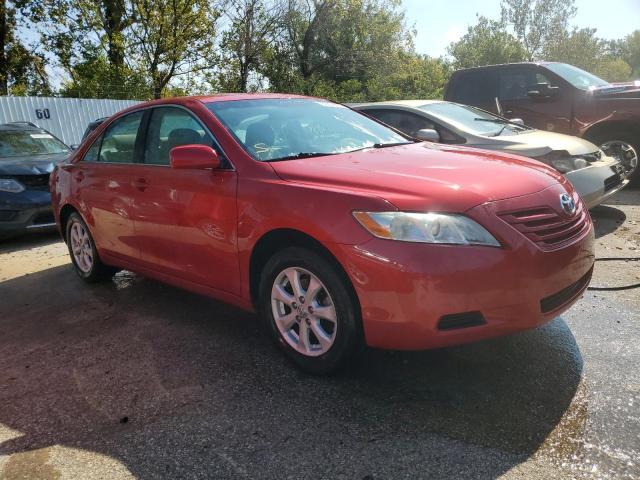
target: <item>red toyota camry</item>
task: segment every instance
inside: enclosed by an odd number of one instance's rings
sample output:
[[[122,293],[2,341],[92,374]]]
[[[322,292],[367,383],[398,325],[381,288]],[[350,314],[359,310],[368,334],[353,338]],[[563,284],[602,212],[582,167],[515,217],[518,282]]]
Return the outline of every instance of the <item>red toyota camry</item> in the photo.
[[[78,275],[87,281],[102,279],[123,268],[259,312],[273,338],[292,361],[305,370],[318,373],[332,371],[363,345],[393,349],[422,349],[459,344],[535,327],[565,311],[582,293],[590,280],[593,264],[593,229],[587,210],[570,184],[557,172],[533,160],[460,147],[415,142],[361,114],[326,100],[288,95],[254,95],[238,94],[161,100],[135,106],[106,120],[50,178],[55,215]]]

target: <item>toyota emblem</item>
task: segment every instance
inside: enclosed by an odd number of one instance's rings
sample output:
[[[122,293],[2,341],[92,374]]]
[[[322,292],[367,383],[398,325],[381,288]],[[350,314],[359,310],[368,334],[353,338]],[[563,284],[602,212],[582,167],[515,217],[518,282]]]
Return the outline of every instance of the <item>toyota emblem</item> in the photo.
[[[569,215],[573,215],[576,210],[576,205],[572,197],[568,193],[564,193],[560,195],[560,205],[564,212]]]

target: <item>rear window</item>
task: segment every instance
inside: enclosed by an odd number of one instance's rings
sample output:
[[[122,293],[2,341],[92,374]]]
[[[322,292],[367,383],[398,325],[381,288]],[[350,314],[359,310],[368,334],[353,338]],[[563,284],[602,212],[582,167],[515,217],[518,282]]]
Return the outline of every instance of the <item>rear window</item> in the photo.
[[[63,143],[52,135],[46,132],[32,131],[0,131],[0,157],[12,157],[36,155],[44,155],[65,153],[69,151],[68,147]]]

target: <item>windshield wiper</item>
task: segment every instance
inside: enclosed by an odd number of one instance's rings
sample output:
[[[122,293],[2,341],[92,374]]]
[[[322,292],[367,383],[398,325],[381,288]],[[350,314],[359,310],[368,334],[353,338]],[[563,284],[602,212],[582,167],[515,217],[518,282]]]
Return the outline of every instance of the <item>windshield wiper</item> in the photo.
[[[515,126],[521,128],[523,131],[528,129],[527,127],[519,123],[513,122],[505,119],[495,118],[485,118],[477,117],[473,119],[476,121],[480,121],[499,124],[502,124],[502,127],[498,131],[491,135],[491,136],[495,137],[500,136],[505,129],[510,126]]]
[[[508,123],[512,123],[507,120],[503,119],[495,118],[485,118],[477,117],[473,119],[475,120],[473,121],[481,121],[493,123],[501,123],[499,124]]]
[[[282,161],[298,159],[318,157],[325,156],[335,155],[335,153],[319,152],[299,152],[299,153],[281,157],[276,158],[267,160],[265,160],[269,162]]]
[[[380,148],[384,148],[402,145],[406,145],[412,143],[414,143],[410,141],[406,141],[408,142],[403,142],[383,143],[376,143],[371,146],[373,148],[379,149]],[[371,147],[366,147],[369,148]]]

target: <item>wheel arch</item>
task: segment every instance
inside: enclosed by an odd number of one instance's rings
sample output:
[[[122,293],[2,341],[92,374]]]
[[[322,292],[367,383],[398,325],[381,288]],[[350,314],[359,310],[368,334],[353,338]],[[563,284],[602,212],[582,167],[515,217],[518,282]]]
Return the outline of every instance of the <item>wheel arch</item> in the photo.
[[[360,303],[355,289],[347,273],[333,253],[328,248],[315,238],[301,231],[289,228],[279,228],[264,233],[254,245],[249,262],[249,285],[252,304],[257,307],[260,276],[263,268],[267,262],[275,253],[284,248],[294,246],[306,248],[320,255],[332,265],[343,279],[357,307],[357,321],[362,328]]]
[[[66,225],[69,218],[72,213],[78,213],[80,216],[80,212],[73,205],[69,204],[65,204],[61,209],[59,214],[60,222],[60,230],[62,237],[65,242],[67,241],[66,236]]]
[[[635,120],[627,119],[623,120],[617,119],[619,120],[605,120],[591,126],[584,132],[583,137],[588,140],[594,142],[603,141],[603,135],[619,131],[630,132],[628,131],[635,132],[640,135],[640,120]]]

